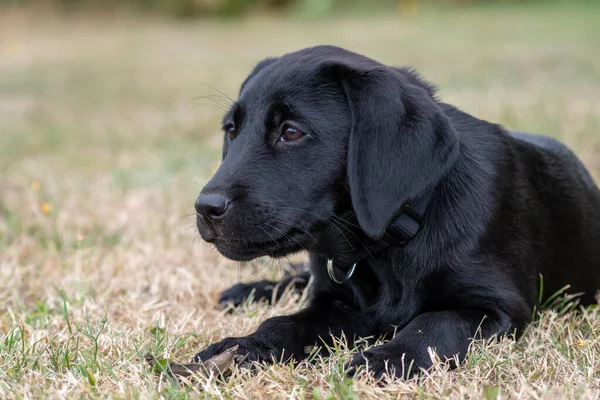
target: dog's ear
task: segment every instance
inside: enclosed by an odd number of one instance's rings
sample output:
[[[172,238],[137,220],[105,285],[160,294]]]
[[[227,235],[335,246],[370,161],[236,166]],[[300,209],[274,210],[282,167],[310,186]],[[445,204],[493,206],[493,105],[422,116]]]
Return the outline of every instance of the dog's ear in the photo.
[[[324,70],[338,79],[347,98],[352,115],[352,128],[348,144],[347,173],[353,208],[362,229],[372,238],[381,239],[390,224],[405,203],[418,196],[427,188],[439,181],[455,160],[458,153],[458,139],[456,133],[434,97],[433,87],[424,82],[411,70],[390,68],[368,58],[352,53],[348,53],[323,63]]]
[[[278,59],[275,57],[272,57],[264,59],[257,64],[241,85],[239,94],[241,95],[242,92],[254,76],[255,76],[262,70],[269,65],[276,61]]]

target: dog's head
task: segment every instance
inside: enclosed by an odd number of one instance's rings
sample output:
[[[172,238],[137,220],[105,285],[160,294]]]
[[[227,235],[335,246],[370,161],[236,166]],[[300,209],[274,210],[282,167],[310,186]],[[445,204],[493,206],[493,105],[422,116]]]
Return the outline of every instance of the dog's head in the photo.
[[[197,226],[203,239],[213,244],[224,256],[238,260],[248,260],[262,255],[281,256],[305,249],[331,257],[352,256],[332,253],[350,253],[358,240],[381,240],[388,226],[405,202],[439,180],[455,158],[458,142],[454,131],[435,100],[433,90],[410,70],[390,68],[366,57],[336,47],[320,46],[264,60],[257,65],[243,84],[238,99],[223,119],[224,143],[222,164],[196,200]]]

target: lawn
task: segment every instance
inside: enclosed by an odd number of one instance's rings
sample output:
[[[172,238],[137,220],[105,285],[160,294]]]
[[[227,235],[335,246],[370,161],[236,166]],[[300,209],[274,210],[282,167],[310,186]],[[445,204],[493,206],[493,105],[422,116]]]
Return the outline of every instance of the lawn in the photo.
[[[290,295],[274,307],[249,304],[230,314],[217,308],[217,292],[237,282],[281,275],[280,263],[263,260],[242,264],[224,259],[200,240],[194,228],[193,203],[201,186],[218,165],[220,146],[219,123],[223,106],[220,91],[234,98],[246,73],[261,58],[316,44],[338,44],[388,63],[413,66],[439,86],[441,98],[482,119],[498,122],[509,128],[544,133],[560,138],[575,150],[598,179],[600,174],[600,4],[587,6],[488,8],[464,10],[425,10],[416,16],[341,16],[323,21],[257,16],[239,21],[165,21],[148,18],[35,18],[14,12],[0,17],[0,398],[145,398],[166,397],[271,398],[397,398],[404,395],[427,398],[598,398],[600,391],[600,317],[595,309],[568,313],[559,305],[541,313],[520,342],[505,340],[474,344],[471,358],[457,371],[448,371],[439,365],[422,380],[377,385],[364,375],[349,382],[340,370],[350,351],[341,344],[334,357],[309,364],[264,367],[253,374],[237,369],[226,382],[215,376],[199,379],[191,385],[178,385],[164,376],[157,376],[144,362],[145,353],[184,362],[211,342],[230,335],[250,334],[263,319],[299,309],[298,299]]]

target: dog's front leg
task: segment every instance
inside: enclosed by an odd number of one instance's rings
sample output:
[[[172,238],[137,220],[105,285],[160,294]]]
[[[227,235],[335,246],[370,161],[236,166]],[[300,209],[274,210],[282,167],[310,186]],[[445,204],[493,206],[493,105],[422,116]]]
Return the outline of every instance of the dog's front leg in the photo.
[[[273,301],[278,301],[289,287],[292,292],[300,294],[306,289],[311,276],[309,271],[303,269],[299,274],[287,276],[278,282],[265,280],[261,281],[256,281],[248,283],[239,283],[221,293],[219,303],[224,307],[232,306],[237,307],[252,297],[254,301],[264,301],[269,304]]]
[[[349,366],[349,373],[354,374],[360,366],[364,366],[379,379],[385,372],[393,376],[408,378],[432,366],[432,361],[427,348],[433,348],[441,360],[450,360],[452,367],[456,366],[452,359],[458,357],[459,363],[463,361],[468,351],[469,345],[474,338],[487,338],[495,334],[507,333],[511,329],[516,328],[509,317],[500,313],[487,313],[481,310],[453,310],[451,311],[427,312],[416,317],[407,325],[389,342],[355,355]]]
[[[194,361],[205,361],[238,344],[237,353],[245,357],[245,361],[270,363],[288,360],[292,358],[299,361],[306,357],[314,345],[332,344],[332,337],[339,337],[343,331],[346,338],[351,342],[355,337],[366,336],[369,323],[359,311],[327,296],[312,300],[307,308],[288,316],[273,317],[263,322],[254,333],[244,337],[230,337],[212,345],[200,352],[194,357]]]

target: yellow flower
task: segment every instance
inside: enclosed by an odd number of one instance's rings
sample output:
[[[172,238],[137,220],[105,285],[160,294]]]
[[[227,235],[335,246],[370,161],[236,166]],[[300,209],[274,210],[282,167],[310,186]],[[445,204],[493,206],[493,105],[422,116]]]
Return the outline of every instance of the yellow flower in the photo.
[[[399,0],[398,5],[399,12],[402,14],[409,15],[415,15],[419,13],[419,0]]]
[[[575,344],[579,348],[584,348],[586,344],[586,341],[585,340],[581,340]]]
[[[49,214],[52,210],[51,204],[43,202],[40,207],[42,212],[45,214]]]
[[[38,180],[34,180],[31,184],[31,189],[34,191],[38,192],[40,190],[41,186],[40,182]]]

